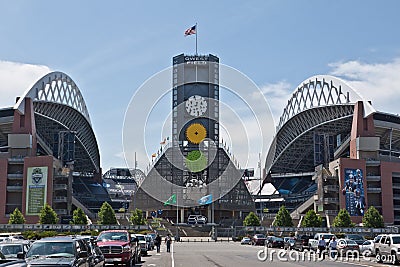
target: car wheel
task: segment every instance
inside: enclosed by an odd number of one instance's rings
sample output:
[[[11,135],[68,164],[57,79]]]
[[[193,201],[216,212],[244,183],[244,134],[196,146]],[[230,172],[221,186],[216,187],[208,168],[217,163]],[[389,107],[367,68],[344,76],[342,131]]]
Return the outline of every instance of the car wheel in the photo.
[[[394,265],[398,265],[399,263],[398,259],[397,258],[396,254],[393,250],[391,253],[392,260],[393,258],[392,263]]]
[[[379,250],[377,250],[376,253],[377,257],[376,255],[377,259],[378,264],[379,263],[382,263],[383,261],[382,260],[382,256]]]

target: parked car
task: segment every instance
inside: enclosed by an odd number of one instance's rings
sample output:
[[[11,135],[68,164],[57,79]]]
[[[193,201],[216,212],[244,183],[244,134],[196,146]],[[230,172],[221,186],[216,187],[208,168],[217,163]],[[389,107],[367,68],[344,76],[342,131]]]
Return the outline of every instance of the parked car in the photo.
[[[365,241],[365,238],[362,236],[358,234],[346,234],[345,236],[344,234],[344,239],[352,240],[356,242],[358,245],[362,245]]]
[[[308,244],[309,242],[309,249],[312,250],[317,251],[319,241],[323,238],[321,237],[323,237],[327,244],[333,237],[335,237],[337,241],[338,240],[336,236],[334,234],[328,233],[316,233],[312,239],[309,239]]]
[[[339,256],[353,256],[358,255],[360,254],[360,250],[359,246],[354,240],[346,239],[338,239],[337,242],[338,243],[337,250]]]
[[[202,215],[189,215],[187,222],[189,224],[206,224],[207,222],[207,217],[206,217]]]
[[[301,251],[301,252],[305,250],[306,249],[310,249],[309,244],[309,239],[311,239],[314,237],[312,236],[302,234],[304,235],[297,235],[295,238],[294,250],[295,249]]]
[[[140,262],[141,260],[139,247],[137,239],[131,237],[128,231],[124,230],[109,230],[105,231],[102,231],[97,238],[97,244],[102,252],[105,258],[105,263],[121,264],[132,265]]]
[[[8,259],[18,259],[17,254],[21,252],[24,256],[28,250],[30,246],[30,245],[29,241],[26,241],[23,240],[19,241],[15,241],[13,242],[9,241],[1,243],[0,244],[0,251],[5,258]]]
[[[384,256],[388,259],[395,264],[399,263],[400,261],[400,234],[391,234],[387,235],[383,235],[378,243],[375,251],[377,256],[378,261],[382,261],[382,256]]]
[[[294,249],[294,247],[295,241],[293,237],[285,237],[283,238],[284,244],[284,249],[286,249],[290,250]]]
[[[34,242],[29,249],[25,256],[25,260],[28,266],[35,266],[39,267],[44,266],[57,266],[86,267],[90,267],[88,255],[88,248],[86,242],[82,239],[67,236],[63,237],[52,237],[44,238]],[[21,251],[18,255],[18,258],[23,259],[24,255]]]
[[[367,252],[365,251],[368,251],[370,256],[375,254],[375,249],[374,245],[375,245],[373,240],[367,240],[361,245],[359,245],[360,249],[360,253],[363,254]]]
[[[273,236],[269,236],[266,240],[266,246],[270,248],[283,248],[284,246],[284,242],[283,238]]]
[[[265,245],[266,237],[264,234],[256,234],[252,237],[251,244],[254,245]]]
[[[248,237],[243,237],[241,241],[242,246],[243,245],[247,245],[251,243],[251,239]]]
[[[146,236],[142,234],[135,234],[134,236],[137,238],[140,249],[140,254],[143,255],[147,255],[148,253],[148,247],[146,239]]]

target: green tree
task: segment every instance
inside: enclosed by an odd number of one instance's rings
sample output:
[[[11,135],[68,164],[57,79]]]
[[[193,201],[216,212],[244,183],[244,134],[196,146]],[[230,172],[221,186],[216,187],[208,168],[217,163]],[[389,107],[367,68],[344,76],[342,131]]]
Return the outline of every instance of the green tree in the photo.
[[[39,217],[39,223],[42,224],[57,224],[58,222],[58,218],[57,214],[47,202],[44,207],[41,209]]]
[[[87,216],[86,215],[81,208],[77,208],[77,209],[73,211],[73,218],[71,223],[77,225],[86,225],[88,222]]]
[[[287,227],[291,227],[293,226],[293,222],[291,217],[288,211],[285,206],[282,205],[279,210],[277,214],[273,223],[273,226]]]
[[[246,217],[243,222],[244,226],[260,226],[261,224],[260,225],[260,220],[256,215],[254,212],[250,212]]]
[[[135,209],[132,213],[130,218],[130,222],[134,225],[145,225],[146,223],[146,221],[144,217],[143,218],[143,214],[142,210],[138,209]]]
[[[24,224],[26,221],[21,211],[17,208],[15,208],[15,209],[11,215],[10,216],[10,220],[9,218],[8,224]]]
[[[384,222],[383,217],[379,212],[374,206],[370,206],[366,212],[362,220],[363,226],[367,228],[384,228]]]
[[[309,210],[304,217],[301,223],[301,226],[304,227],[321,227],[322,223],[322,218],[313,210]]]
[[[346,209],[341,209],[338,214],[335,218],[332,225],[334,227],[354,227],[355,224],[351,221],[351,219],[350,215]]]
[[[98,223],[104,225],[113,225],[117,224],[117,221],[114,210],[113,209],[109,203],[105,202],[104,202],[101,207],[99,213],[98,211],[98,216],[99,220]]]

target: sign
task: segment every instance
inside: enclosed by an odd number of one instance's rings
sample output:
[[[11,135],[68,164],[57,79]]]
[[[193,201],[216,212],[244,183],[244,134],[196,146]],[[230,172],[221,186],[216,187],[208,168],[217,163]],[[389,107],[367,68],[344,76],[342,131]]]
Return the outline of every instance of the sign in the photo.
[[[46,202],[47,192],[48,167],[29,167],[27,170],[26,206],[26,215],[39,215],[41,210],[44,206]]]
[[[364,189],[364,182],[363,171],[360,169],[353,169],[345,168],[344,186],[342,189],[342,194],[345,199],[345,209],[349,212],[350,216],[364,216],[365,207],[366,205]]]

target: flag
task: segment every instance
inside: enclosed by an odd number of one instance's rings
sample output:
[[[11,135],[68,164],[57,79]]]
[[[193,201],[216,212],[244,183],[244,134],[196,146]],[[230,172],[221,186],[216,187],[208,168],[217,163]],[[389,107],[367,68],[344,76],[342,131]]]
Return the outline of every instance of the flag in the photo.
[[[165,139],[161,142],[159,143],[162,145],[166,144],[166,138],[163,138]]]
[[[187,29],[184,33],[185,36],[192,35],[192,34],[196,34],[196,25],[193,26]]]
[[[212,196],[211,194],[209,195],[204,196],[198,200],[198,204],[200,205],[204,205],[211,204],[212,202]]]
[[[152,157],[156,157],[157,156],[155,152],[154,154],[153,152]]]
[[[173,194],[165,203],[164,201],[164,206],[174,204],[176,204],[177,200],[176,199],[176,194]]]

